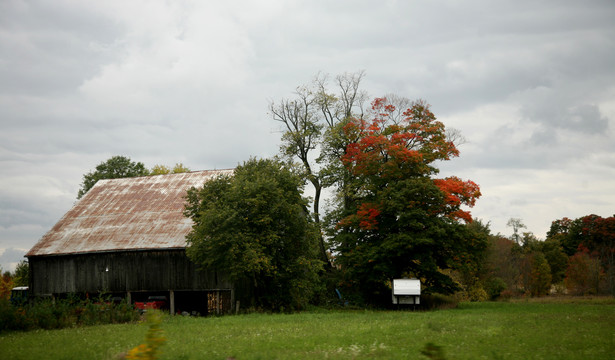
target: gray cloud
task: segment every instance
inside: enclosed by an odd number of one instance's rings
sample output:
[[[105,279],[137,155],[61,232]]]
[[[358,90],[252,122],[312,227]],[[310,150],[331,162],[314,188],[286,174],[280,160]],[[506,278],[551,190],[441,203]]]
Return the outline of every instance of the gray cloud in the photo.
[[[24,256],[26,252],[22,250],[11,248],[7,248],[4,252],[0,254],[0,264],[3,264],[0,268],[3,271],[1,272],[8,271],[14,272],[15,268],[18,263],[25,260]]]
[[[120,31],[116,24],[110,19],[88,10],[81,5],[59,1],[54,3],[33,1],[29,2],[6,1],[0,4],[0,12],[5,15],[0,23],[0,52],[3,56],[0,68],[0,76],[3,80],[0,86],[0,92],[14,96],[25,95],[29,96],[56,95],[71,91],[80,84],[84,76],[93,76],[105,62],[110,60],[104,49],[114,42]]]
[[[308,82],[319,70],[334,75],[347,71],[366,70],[365,88],[373,97],[391,93],[427,100],[444,124],[460,129],[468,140],[459,158],[442,165],[442,174],[456,174],[480,183],[484,194],[474,213],[493,222],[495,231],[506,232],[506,217],[532,218],[529,229],[541,235],[554,218],[603,212],[615,191],[609,179],[615,177],[613,122],[615,118],[615,39],[615,5],[610,1],[504,1],[428,2],[389,1],[231,2],[132,2],[12,1],[0,2],[0,227],[0,249],[27,249],[72,206],[83,175],[114,154],[128,156],[149,166],[181,162],[193,169],[230,168],[252,156],[274,156],[279,146],[279,126],[267,115],[267,101],[289,96],[297,85]],[[594,186],[602,186],[602,196],[595,196]]]

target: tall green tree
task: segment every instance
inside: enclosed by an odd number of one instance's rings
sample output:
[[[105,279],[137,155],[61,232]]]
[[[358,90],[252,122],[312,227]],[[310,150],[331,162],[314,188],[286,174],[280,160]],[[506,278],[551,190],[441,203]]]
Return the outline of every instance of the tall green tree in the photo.
[[[17,265],[14,272],[13,276],[14,286],[29,286],[30,275],[29,272],[29,264],[27,260],[21,260]]]
[[[488,270],[488,276],[485,282],[488,292],[492,298],[497,298],[503,290],[507,289],[512,292],[519,291],[521,280],[521,275],[522,249],[516,242],[504,236],[498,234],[490,237],[489,244],[486,255],[486,266]]]
[[[562,282],[565,276],[565,272],[568,264],[568,257],[564,251],[558,238],[559,237],[552,237],[540,242],[539,241],[540,250],[544,255],[548,263],[551,270],[551,280],[554,285]]]
[[[263,160],[251,159],[236,168],[233,176],[220,176],[205,183],[202,188],[192,188],[188,193],[185,214],[194,220],[194,228],[187,238],[188,245],[187,254],[196,263],[204,267],[214,268],[229,274],[231,280],[239,284],[246,284],[253,289],[253,297],[243,299],[242,303],[271,309],[288,308],[300,309],[306,305],[317,286],[318,280],[317,272],[323,264],[317,259],[318,231],[307,210],[307,200],[302,197],[303,180],[285,164],[276,160]]]
[[[543,253],[539,251],[531,251],[522,255],[520,264],[521,280],[525,293],[534,296],[542,296],[548,294],[551,286],[551,269]]]
[[[463,206],[472,207],[480,194],[479,186],[471,181],[465,181],[457,177],[434,178],[439,171],[435,162],[448,160],[459,155],[457,148],[447,135],[444,125],[436,119],[426,103],[418,100],[398,118],[393,116],[399,110],[385,99],[379,98],[372,103],[372,109],[367,119],[350,119],[342,129],[346,139],[356,139],[348,144],[341,160],[353,180],[342,189],[347,200],[338,205],[336,226],[333,232],[339,262],[347,275],[347,282],[361,290],[367,301],[374,302],[385,298],[389,291],[385,285],[391,278],[410,275],[421,278],[428,291],[450,293],[458,288],[452,279],[441,270],[455,267],[459,255],[472,253],[477,233],[463,225],[472,221],[470,214]]]
[[[143,163],[139,162],[133,162],[130,158],[123,156],[114,156],[109,159],[97,165],[95,171],[89,172],[83,176],[83,181],[77,197],[78,200],[84,195],[95,185],[98,180],[105,179],[125,178],[128,177],[145,176],[149,175],[149,171],[145,167]]]
[[[453,268],[454,268],[463,291],[462,295],[468,300],[473,301],[483,301],[488,297],[485,284],[489,276],[489,269],[487,265],[487,252],[491,238],[490,223],[484,223],[479,219],[473,219],[473,221],[467,224],[468,232],[468,239],[472,242],[472,246],[468,247],[465,251],[458,254],[454,258]]]

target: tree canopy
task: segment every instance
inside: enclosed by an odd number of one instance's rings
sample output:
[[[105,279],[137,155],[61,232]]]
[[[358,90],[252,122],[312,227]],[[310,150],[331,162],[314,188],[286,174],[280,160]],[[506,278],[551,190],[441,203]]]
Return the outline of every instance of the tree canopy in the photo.
[[[83,181],[77,197],[78,200],[84,195],[95,185],[98,180],[105,179],[123,178],[149,175],[149,172],[142,162],[133,162],[130,158],[123,156],[114,156],[109,159],[97,165],[95,171],[86,173],[83,177]]]
[[[274,119],[284,124],[281,151],[282,155],[298,160],[306,180],[314,187],[313,218],[328,236],[320,239],[321,259],[329,261],[327,251],[334,259],[334,263],[345,275],[345,283],[366,297],[386,291],[386,283],[397,276],[420,276],[432,291],[451,292],[456,288],[454,281],[443,271],[463,262],[459,256],[463,253],[474,259],[485,249],[486,237],[463,224],[473,221],[466,208],[473,206],[480,195],[480,189],[474,182],[456,177],[435,178],[438,172],[437,161],[445,161],[460,155],[456,146],[464,141],[458,131],[446,128],[435,117],[426,103],[392,95],[374,100],[371,109],[367,106],[368,95],[360,87],[365,72],[343,73],[333,79],[334,87],[330,89],[328,76],[319,73],[311,84],[297,87],[294,99],[271,103],[270,110]],[[320,213],[320,196],[324,188],[332,188],[335,196],[324,218]]]
[[[170,169],[170,167],[165,165],[159,164],[153,166],[150,171],[150,175],[161,175],[173,173],[174,174],[178,173],[182,173],[192,171],[182,163],[176,163],[174,167]]]
[[[574,264],[583,263],[588,266],[587,264],[593,261],[597,261],[597,277],[603,271],[603,285],[601,285],[609,294],[615,294],[615,215],[613,216],[604,218],[595,214],[591,214],[573,220],[566,218],[553,221],[550,229],[547,235],[547,240],[554,240],[559,241],[565,253],[570,256]],[[567,278],[571,278],[575,271],[567,271]],[[594,289],[595,293],[599,291],[599,286],[595,284]],[[594,283],[598,284],[599,280]]]
[[[241,300],[255,306],[274,309],[283,307],[300,308],[307,304],[317,283],[317,272],[322,263],[317,258],[317,246],[318,232],[307,211],[307,201],[302,196],[303,181],[286,164],[276,160],[263,160],[251,159],[236,168],[233,176],[220,176],[207,182],[200,188],[192,188],[188,192],[185,214],[194,220],[194,228],[187,238],[187,254],[197,264],[226,272],[236,284],[247,284],[253,291],[251,298]]]
[[[443,270],[453,268],[466,257],[485,248],[486,239],[462,224],[472,222],[471,214],[463,207],[472,207],[481,194],[479,187],[474,182],[456,177],[434,178],[438,171],[436,161],[448,160],[460,154],[455,145],[447,136],[444,125],[437,120],[427,104],[421,101],[415,102],[398,116],[399,110],[382,97],[373,101],[371,111],[365,119],[350,118],[340,129],[340,136],[346,139],[348,144],[341,160],[350,180],[339,188],[338,205],[333,215],[331,233],[338,255],[336,260],[342,267],[347,277],[346,283],[361,291],[366,300],[373,302],[382,301],[390,291],[387,286],[389,280],[397,277],[410,276],[421,278],[428,291],[450,293],[458,287]]]

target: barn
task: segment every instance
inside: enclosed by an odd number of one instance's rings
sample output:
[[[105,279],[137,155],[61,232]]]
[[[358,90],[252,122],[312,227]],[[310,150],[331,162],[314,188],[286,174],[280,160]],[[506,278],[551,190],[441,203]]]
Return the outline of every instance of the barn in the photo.
[[[30,288],[33,296],[64,297],[71,293],[86,296],[106,294],[133,302],[142,302],[152,297],[164,298],[166,307],[171,313],[196,312],[201,314],[227,312],[233,309],[235,302],[235,289],[225,274],[212,269],[201,269],[191,262],[186,253],[186,236],[191,230],[192,220],[183,215],[186,193],[189,188],[201,186],[205,182],[215,176],[232,174],[232,170],[213,170],[141,177],[100,180],[48,231],[26,255],[29,261],[31,278]]]

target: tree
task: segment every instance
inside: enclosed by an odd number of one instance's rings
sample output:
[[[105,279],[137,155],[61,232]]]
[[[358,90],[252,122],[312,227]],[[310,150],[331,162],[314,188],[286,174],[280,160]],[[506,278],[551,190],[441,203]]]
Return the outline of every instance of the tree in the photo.
[[[523,232],[522,237],[518,233],[518,229],[524,226],[519,219],[511,219],[510,224],[516,228],[517,235],[511,236],[511,240],[515,241],[520,267],[519,267],[521,278],[522,287],[526,294],[533,296],[542,296],[548,294],[552,283],[558,283],[563,280],[565,271],[567,266],[568,258],[564,252],[556,236],[543,241],[539,240],[532,232]]]
[[[490,274],[488,282],[495,284],[499,283],[499,279],[503,281],[506,289],[513,291],[517,290],[520,279],[521,249],[519,245],[510,239],[501,235],[497,235],[490,238],[487,254],[487,265]],[[490,291],[491,295],[495,297],[504,289],[500,289],[497,293]]]
[[[364,76],[364,72],[347,73],[340,75],[335,78],[337,94],[331,93],[328,89],[328,76],[320,74],[315,77],[311,84],[297,87],[295,94],[295,99],[282,99],[279,103],[271,102],[269,108],[274,120],[281,122],[284,126],[282,138],[281,154],[289,158],[299,160],[304,178],[312,185],[314,190],[313,207],[313,217],[319,227],[321,222],[320,209],[320,202],[323,189],[330,186],[334,183],[328,178],[326,166],[322,163],[327,161],[325,153],[338,153],[345,150],[345,144],[336,144],[324,142],[325,136],[341,122],[357,113],[360,118],[367,94],[360,90],[360,84]],[[327,247],[322,236],[320,236],[319,244],[321,260],[328,262]]]
[[[149,171],[145,167],[143,163],[131,161],[128,157],[120,156],[114,156],[104,162],[103,162],[96,166],[96,171],[87,173],[83,177],[83,181],[77,197],[78,200],[84,195],[95,185],[98,180],[105,179],[125,178],[128,177],[145,176],[149,175]]]
[[[337,221],[333,234],[339,261],[348,276],[346,281],[361,289],[368,301],[379,301],[387,292],[386,283],[395,277],[409,275],[421,278],[428,291],[450,293],[458,289],[451,278],[442,271],[458,265],[459,257],[472,253],[479,240],[475,233],[461,223],[471,223],[471,214],[461,206],[472,207],[481,194],[479,187],[471,181],[453,177],[439,179],[434,177],[439,171],[435,163],[460,155],[455,145],[447,136],[444,125],[436,119],[424,101],[414,102],[399,119],[393,116],[398,109],[383,98],[376,98],[367,119],[350,119],[343,128],[343,137],[356,140],[349,143],[341,160],[352,181],[345,185],[342,191],[349,204],[338,204]]]
[[[168,166],[160,164],[155,164],[150,170],[149,174],[152,175],[163,175],[168,174],[172,171],[171,170]]]
[[[558,237],[565,237],[569,232],[573,221],[565,216],[564,218],[557,220],[553,221],[549,230],[547,233],[547,239]]]
[[[11,294],[11,291],[14,286],[13,278],[12,277],[10,271],[2,271],[2,269],[0,266],[0,299],[4,298],[5,299],[9,299]]]
[[[322,263],[317,260],[317,246],[318,232],[307,211],[307,201],[301,196],[302,180],[286,164],[276,160],[262,160],[252,159],[236,168],[233,176],[221,176],[206,182],[202,188],[192,188],[188,192],[185,214],[194,220],[194,228],[187,238],[188,245],[187,254],[196,264],[228,273],[231,280],[239,284],[249,284],[254,290],[252,298],[241,300],[250,305],[272,309],[287,308],[302,308],[307,304],[317,284],[317,273]]]
[[[507,226],[513,228],[513,234],[511,238],[515,242],[520,245],[523,245],[522,237],[519,233],[520,228],[521,229],[526,228],[521,219],[517,218],[510,218],[507,223]]]
[[[573,220],[566,218],[553,221],[550,229],[547,234],[547,238],[557,238],[560,242],[564,250],[568,256],[572,256],[577,252],[579,245],[581,245],[585,239],[583,228],[583,218]]]
[[[546,259],[549,264],[551,271],[552,283],[557,284],[562,282],[565,276],[565,272],[567,267],[568,261],[568,257],[564,251],[557,237],[551,237],[553,238],[548,238],[543,242],[541,242],[541,251],[544,255]]]
[[[548,294],[551,286],[551,269],[543,253],[539,251],[535,251],[524,254],[521,263],[521,277],[524,289],[526,293],[532,296],[540,296]]]
[[[173,173],[175,174],[178,173],[190,172],[191,170],[187,167],[181,163],[176,163],[174,167],[172,169],[169,167],[165,165],[158,164],[153,166],[148,174],[153,175],[161,175]]]
[[[578,252],[569,258],[568,267],[566,271],[565,284],[568,290],[571,294],[580,295],[595,294],[599,293],[600,287],[600,281],[601,269],[599,259],[593,258],[589,255],[589,250],[582,245],[581,245]]]
[[[191,170],[182,163],[176,163],[173,168],[172,171],[174,174],[181,173],[190,172]]]
[[[453,266],[456,270],[455,271],[459,276],[459,281],[463,291],[464,298],[471,301],[482,301],[487,299],[488,295],[486,291],[485,282],[488,276],[487,257],[487,251],[491,234],[489,223],[484,223],[479,219],[473,219],[473,221],[467,224],[472,245],[463,252],[454,257],[455,262]]]
[[[548,239],[555,238],[560,241],[563,249],[567,255],[572,256],[578,253],[579,249],[586,249],[589,257],[598,260],[605,274],[605,289],[608,293],[615,294],[615,216],[605,218],[592,214],[573,220],[566,218],[554,221],[548,234]]]
[[[29,264],[27,260],[21,260],[17,265],[14,272],[13,276],[14,286],[29,286],[30,275],[29,272]]]

